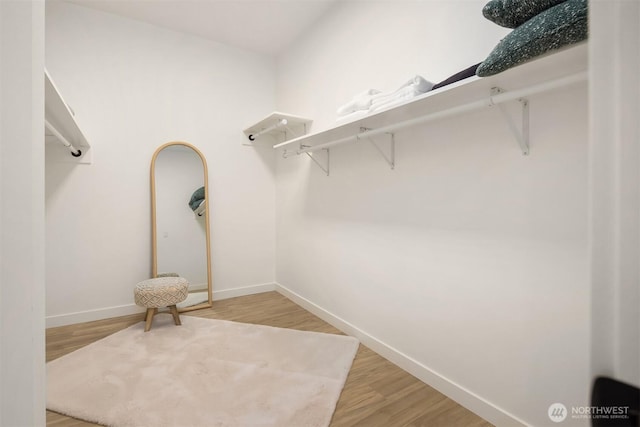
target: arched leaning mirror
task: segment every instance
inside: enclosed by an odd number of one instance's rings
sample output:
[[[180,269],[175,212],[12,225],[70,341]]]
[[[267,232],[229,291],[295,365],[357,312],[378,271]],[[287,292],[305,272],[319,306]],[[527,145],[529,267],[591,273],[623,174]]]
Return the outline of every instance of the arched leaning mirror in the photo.
[[[209,205],[207,184],[208,180],[206,160],[201,152],[194,146],[185,142],[169,142],[159,147],[154,153],[151,164],[152,238],[152,277],[177,276],[186,278],[189,283],[189,294],[186,300],[178,304],[179,311],[188,311],[212,306],[212,292],[210,258]]]

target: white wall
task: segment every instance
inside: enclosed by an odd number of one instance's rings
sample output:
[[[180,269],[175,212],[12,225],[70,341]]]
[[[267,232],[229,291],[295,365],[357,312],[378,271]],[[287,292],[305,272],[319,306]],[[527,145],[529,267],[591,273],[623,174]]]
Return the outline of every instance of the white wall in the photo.
[[[640,77],[637,72],[640,67],[640,3],[619,0],[610,2],[592,1],[590,5],[592,43],[590,53],[591,76],[590,101],[592,108],[590,119],[590,204],[591,210],[590,247],[592,300],[592,368],[594,376],[608,376],[640,387],[640,179],[639,171],[640,155],[640,124],[637,119],[640,112]],[[597,83],[607,78],[606,88]]]
[[[414,373],[500,426],[520,422],[536,425],[549,425],[547,410],[553,402],[562,402],[568,407],[586,405],[589,391],[589,299],[587,241],[587,94],[584,85],[531,97],[531,155],[523,158],[497,111],[488,109],[397,133],[396,168],[392,172],[372,147],[359,144],[331,148],[331,177],[327,177],[305,156],[277,160],[277,283],[356,329],[409,364],[420,367]],[[484,19],[480,13],[484,1],[343,2],[278,60],[278,110],[313,117],[315,131],[332,125],[337,107],[367,87],[391,91],[416,73],[436,82],[483,59],[506,31]]]
[[[335,125],[337,107],[346,103],[354,95],[372,87],[385,92],[394,90],[418,73],[435,84],[455,73],[484,60],[498,40],[508,33],[507,29],[498,26],[478,15],[484,3],[476,0],[436,0],[424,1],[402,0],[395,1],[387,0],[368,1],[348,0],[338,3],[320,23],[306,32],[303,39],[292,46],[279,58],[277,78],[278,107],[295,106],[298,114],[312,118],[314,131]]]
[[[44,135],[43,131],[44,111],[44,2],[0,1],[0,8],[0,282],[0,426],[33,426],[45,424],[45,369],[44,316],[45,293],[44,214]]]
[[[244,136],[240,130],[274,109],[274,63],[272,59],[197,38],[70,4],[46,2],[46,66],[66,100],[71,106],[92,147],[93,161],[92,165],[78,165],[68,161],[69,155],[58,145],[48,145],[46,156],[46,237],[47,313],[49,326],[123,314],[137,309],[133,304],[133,288],[137,282],[150,277],[151,257],[149,168],[152,154],[160,144],[177,140],[189,142],[201,150],[208,161],[214,292],[274,282],[274,162],[272,150],[241,146]]]

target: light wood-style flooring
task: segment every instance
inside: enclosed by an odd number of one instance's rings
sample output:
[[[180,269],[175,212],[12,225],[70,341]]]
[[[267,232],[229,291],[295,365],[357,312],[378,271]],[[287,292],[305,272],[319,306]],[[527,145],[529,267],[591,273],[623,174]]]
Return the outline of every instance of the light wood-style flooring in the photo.
[[[419,426],[440,427],[491,427],[489,423],[401,369],[361,344],[339,400],[331,423],[331,427],[357,426],[372,427]],[[335,328],[276,292],[269,292],[218,301],[211,308],[180,314],[266,325],[309,331],[332,333],[342,333]],[[48,329],[46,333],[46,351],[47,361],[52,360],[143,320],[142,314]],[[47,411],[47,426],[89,426],[96,425]]]

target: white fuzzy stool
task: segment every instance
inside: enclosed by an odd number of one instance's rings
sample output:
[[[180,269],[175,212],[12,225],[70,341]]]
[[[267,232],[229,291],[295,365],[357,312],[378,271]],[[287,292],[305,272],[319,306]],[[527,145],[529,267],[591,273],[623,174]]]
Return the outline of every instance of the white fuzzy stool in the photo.
[[[173,316],[176,325],[181,325],[177,309],[176,304],[183,301],[187,298],[189,282],[184,278],[180,277],[162,277],[145,280],[138,283],[134,290],[135,303],[139,306],[147,308],[145,319],[145,332],[150,331],[153,317],[158,312],[158,308],[165,307],[169,307],[170,311]]]

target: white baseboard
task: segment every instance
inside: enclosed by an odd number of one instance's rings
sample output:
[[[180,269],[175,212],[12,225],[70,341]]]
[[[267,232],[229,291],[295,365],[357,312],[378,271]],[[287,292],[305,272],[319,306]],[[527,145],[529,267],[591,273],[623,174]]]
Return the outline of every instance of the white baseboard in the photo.
[[[140,313],[144,313],[145,309],[132,303],[127,305],[115,306],[58,315],[46,316],[46,328],[56,327],[105,319]],[[272,283],[267,283],[217,291],[213,290],[213,300],[219,300],[248,295],[276,290],[276,284]]]
[[[281,285],[276,283],[275,290],[343,332],[359,339],[361,343],[409,373],[496,426],[527,426],[525,422],[499,408],[470,391],[432,370],[418,361],[379,340],[350,323]]]
[[[220,300],[243,296],[271,291],[275,291],[277,285],[274,283],[268,283],[266,284],[252,285],[238,288],[228,289],[218,291],[214,290],[213,293],[213,300]]]
[[[46,328],[56,327],[105,319],[140,313],[144,313],[145,309],[134,304],[129,304],[127,305],[115,306],[96,309],[78,312],[49,316],[46,317]]]

